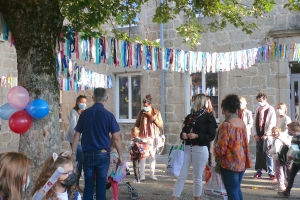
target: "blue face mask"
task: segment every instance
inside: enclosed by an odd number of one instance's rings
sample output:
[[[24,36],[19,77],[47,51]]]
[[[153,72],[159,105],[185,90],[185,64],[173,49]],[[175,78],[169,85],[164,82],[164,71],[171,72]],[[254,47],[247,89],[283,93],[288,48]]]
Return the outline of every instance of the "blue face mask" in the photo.
[[[85,103],[82,103],[78,104],[78,106],[80,110],[84,110],[86,108],[86,104]]]
[[[145,107],[143,108],[145,112],[147,112],[151,109],[149,107]]]

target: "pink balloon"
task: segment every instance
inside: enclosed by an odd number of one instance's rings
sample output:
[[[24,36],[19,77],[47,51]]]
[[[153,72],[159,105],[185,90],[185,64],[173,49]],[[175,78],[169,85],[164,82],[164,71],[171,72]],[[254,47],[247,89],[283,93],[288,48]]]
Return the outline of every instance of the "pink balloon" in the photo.
[[[12,106],[16,108],[23,109],[28,105],[29,101],[29,94],[27,90],[24,87],[20,86],[15,86],[8,91],[7,96],[8,103]]]

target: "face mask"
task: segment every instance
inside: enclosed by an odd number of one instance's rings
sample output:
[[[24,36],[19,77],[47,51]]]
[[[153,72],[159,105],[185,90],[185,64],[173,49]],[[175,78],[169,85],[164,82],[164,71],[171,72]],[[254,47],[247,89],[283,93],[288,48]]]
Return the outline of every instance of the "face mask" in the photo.
[[[64,181],[64,183],[60,182],[63,187],[67,188],[71,188],[76,182],[77,177],[75,173],[73,171]]]
[[[284,110],[280,109],[277,109],[277,113],[280,115],[284,115]]]
[[[145,107],[143,108],[145,112],[147,112],[151,109],[149,107]]]
[[[28,175],[27,180],[27,181],[22,187],[22,191],[25,191],[28,187],[30,182],[30,178]]]
[[[293,136],[294,134],[293,133],[289,131],[288,134],[289,136]]]
[[[208,108],[208,102],[206,102],[205,107],[206,108]]]
[[[243,109],[247,106],[245,104],[241,103],[240,105],[240,109]]]
[[[80,110],[84,110],[86,108],[86,104],[85,103],[82,103],[78,104],[78,106]]]
[[[258,102],[260,106],[262,106],[266,105],[266,102]]]

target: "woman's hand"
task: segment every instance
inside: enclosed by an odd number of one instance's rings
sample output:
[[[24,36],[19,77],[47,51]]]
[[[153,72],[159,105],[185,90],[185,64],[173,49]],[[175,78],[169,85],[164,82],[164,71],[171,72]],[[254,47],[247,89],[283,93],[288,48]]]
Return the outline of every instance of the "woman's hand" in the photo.
[[[184,139],[188,139],[188,137],[186,133],[184,131],[182,134],[182,138]]]
[[[146,112],[143,112],[143,114],[145,114],[148,118],[152,118],[153,117],[151,113],[151,110],[150,110]]]
[[[260,137],[256,135],[258,134],[254,135],[254,138],[256,142],[258,142],[260,138],[258,138]]]
[[[188,134],[187,135],[189,139],[194,139],[198,138],[198,134],[193,133],[190,133]]]

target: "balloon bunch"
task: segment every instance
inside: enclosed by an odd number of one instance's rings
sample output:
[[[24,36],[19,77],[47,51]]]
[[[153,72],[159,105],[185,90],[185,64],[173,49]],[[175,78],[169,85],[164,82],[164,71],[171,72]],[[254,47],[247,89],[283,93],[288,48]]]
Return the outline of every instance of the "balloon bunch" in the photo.
[[[15,86],[8,91],[7,96],[8,103],[3,104],[0,108],[0,118],[5,120],[9,120],[9,126],[12,131],[18,134],[22,134],[29,130],[31,126],[32,122],[32,117],[39,119],[43,118],[48,115],[49,111],[49,106],[47,102],[41,99],[35,99],[29,103],[29,93],[24,87],[20,86]]]

